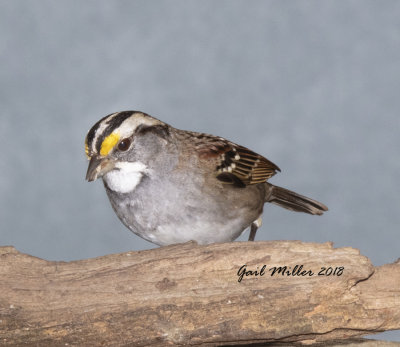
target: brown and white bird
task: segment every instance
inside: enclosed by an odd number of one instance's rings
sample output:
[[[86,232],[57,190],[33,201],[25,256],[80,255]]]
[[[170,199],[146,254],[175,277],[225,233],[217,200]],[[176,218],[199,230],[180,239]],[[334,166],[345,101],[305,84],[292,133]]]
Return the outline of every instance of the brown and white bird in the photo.
[[[125,111],[111,114],[98,121],[88,132],[85,143],[86,153],[90,161],[86,177],[89,182],[101,177],[113,209],[123,224],[139,236],[158,245],[167,245],[195,240],[200,244],[234,241],[246,228],[251,227],[249,240],[254,240],[257,229],[260,225],[265,202],[270,202],[293,211],[319,215],[328,210],[324,204],[286,189],[272,185],[266,181],[279,171],[279,167],[264,157],[244,147],[217,136],[177,129],[153,117],[139,111]]]

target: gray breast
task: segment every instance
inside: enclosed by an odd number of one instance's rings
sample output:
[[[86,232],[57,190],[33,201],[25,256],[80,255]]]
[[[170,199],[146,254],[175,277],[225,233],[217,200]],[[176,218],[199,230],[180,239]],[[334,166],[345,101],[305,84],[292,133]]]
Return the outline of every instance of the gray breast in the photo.
[[[265,190],[264,185],[256,185],[243,188],[237,188],[225,185],[218,182],[212,185],[208,184],[201,175],[192,177],[189,181],[187,175],[171,175],[163,178],[144,176],[134,190],[126,194],[117,194],[106,186],[107,194],[116,213],[122,222],[132,231],[141,237],[159,245],[163,245],[190,241],[194,240],[201,244],[216,242],[225,242],[234,240],[255,220],[260,216],[262,212]]]

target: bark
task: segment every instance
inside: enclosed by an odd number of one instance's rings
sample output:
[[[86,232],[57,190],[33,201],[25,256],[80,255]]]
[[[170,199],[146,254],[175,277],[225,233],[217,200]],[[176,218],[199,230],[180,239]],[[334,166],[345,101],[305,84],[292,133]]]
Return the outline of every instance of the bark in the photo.
[[[0,247],[0,344],[7,345],[147,346],[161,346],[169,344],[218,345],[230,345],[269,342],[295,342],[310,343],[352,338],[387,330],[400,329],[400,262],[374,267],[367,257],[360,255],[358,250],[351,248],[333,248],[331,243],[321,244],[292,241],[272,241],[268,242],[238,242],[200,246],[193,242],[143,251],[109,255],[92,259],[68,262],[47,261],[21,253],[11,247]],[[248,272],[239,283],[238,270],[245,264]],[[287,266],[286,272],[272,275],[274,267]]]

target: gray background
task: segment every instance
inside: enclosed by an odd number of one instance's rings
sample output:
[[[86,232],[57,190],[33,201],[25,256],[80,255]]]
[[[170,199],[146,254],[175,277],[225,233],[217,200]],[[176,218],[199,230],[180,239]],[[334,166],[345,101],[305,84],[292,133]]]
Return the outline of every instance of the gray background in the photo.
[[[400,220],[399,161],[400,137],[400,1],[145,1],[13,1],[0,1],[0,99],[1,103],[0,150],[0,245],[13,245],[19,250],[45,259],[64,260],[79,259],[112,253],[156,247],[131,233],[120,223],[110,207],[101,182],[90,184],[84,180],[87,165],[83,143],[87,130],[101,117],[111,112],[129,109],[142,110],[176,127],[220,135],[259,152],[280,166],[282,170],[271,182],[315,198],[327,204],[331,210],[322,217],[293,213],[272,205],[266,206],[263,226],[257,236],[258,240],[293,239],[320,242],[333,241],[337,247],[350,246],[358,248],[377,265],[393,261],[400,256],[398,237]],[[400,340],[400,334],[393,333],[386,337]]]

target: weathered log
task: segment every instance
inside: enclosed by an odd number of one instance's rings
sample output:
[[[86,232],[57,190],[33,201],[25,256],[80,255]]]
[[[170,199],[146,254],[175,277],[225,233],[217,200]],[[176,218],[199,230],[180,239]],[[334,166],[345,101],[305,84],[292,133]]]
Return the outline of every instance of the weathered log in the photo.
[[[400,261],[375,268],[367,257],[360,255],[358,250],[351,248],[333,248],[331,244],[304,243],[297,241],[275,241],[271,242],[238,242],[200,246],[193,242],[143,251],[109,255],[92,259],[67,262],[47,261],[20,253],[12,247],[0,247],[0,345],[84,345],[97,346],[189,344],[226,345],[282,341],[308,343],[350,338],[400,328]],[[247,272],[240,277],[244,264]]]

